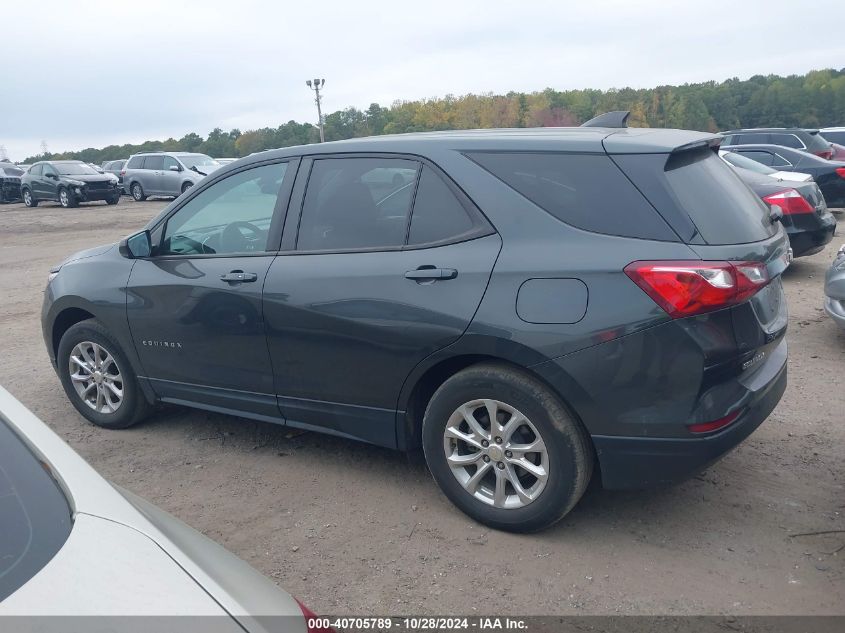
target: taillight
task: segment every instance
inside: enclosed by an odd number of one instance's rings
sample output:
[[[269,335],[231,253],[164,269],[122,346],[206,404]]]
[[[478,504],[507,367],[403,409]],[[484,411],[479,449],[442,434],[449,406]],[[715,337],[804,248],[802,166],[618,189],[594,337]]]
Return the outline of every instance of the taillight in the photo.
[[[839,167],[841,168],[836,168],[836,172],[841,178],[845,178],[845,167]]]
[[[742,303],[771,281],[765,264],[758,262],[651,261],[636,261],[625,267],[624,272],[672,318],[681,318],[717,310]]]
[[[121,170],[120,173],[120,177],[125,176],[125,170]]]
[[[693,433],[709,433],[723,428],[731,424],[739,417],[743,410],[737,410],[726,416],[717,420],[707,422],[691,424],[687,426],[688,430]]]
[[[833,152],[832,148],[828,148],[830,149],[822,150],[813,153],[815,153],[818,156],[828,160],[832,159],[833,155]]]
[[[764,197],[763,200],[771,205],[777,205],[782,209],[784,214],[790,215],[791,214],[812,213],[815,209],[799,192],[794,189],[789,189]]]
[[[329,626],[321,626],[327,620],[324,618],[320,618],[297,598],[294,598],[298,604],[305,620],[307,633],[336,633],[335,629]]]

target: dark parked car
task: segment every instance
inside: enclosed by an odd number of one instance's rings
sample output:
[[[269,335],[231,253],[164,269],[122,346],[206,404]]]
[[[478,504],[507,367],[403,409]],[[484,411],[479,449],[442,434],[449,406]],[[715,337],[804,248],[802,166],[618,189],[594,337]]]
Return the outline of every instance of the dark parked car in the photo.
[[[824,195],[828,207],[835,208],[845,207],[845,162],[826,160],[802,151],[780,146],[767,145],[724,146],[722,148],[742,155],[780,171],[787,171],[807,173],[812,175]]]
[[[0,203],[12,202],[20,200],[21,196],[21,178],[24,172],[14,164],[6,162],[0,162]]]
[[[23,201],[29,207],[35,207],[41,201],[58,201],[64,208],[74,207],[83,202],[105,200],[108,204],[113,205],[119,203],[120,193],[117,178],[110,174],[99,173],[94,167],[80,161],[43,161],[35,164],[23,175],[21,185]]]
[[[765,203],[778,207],[779,219],[786,231],[795,257],[811,255],[819,252],[831,241],[837,224],[836,220],[828,210],[823,195],[815,182],[790,182],[778,181],[768,176],[755,173],[747,169],[735,168],[738,175]]]
[[[723,146],[732,145],[763,144],[778,145],[807,152],[828,160],[832,158],[833,151],[828,140],[821,136],[818,129],[788,128],[753,128],[722,132],[724,138]]]
[[[126,159],[119,159],[121,160],[106,161],[102,164],[102,168],[105,172],[113,175],[118,178],[118,183],[120,186],[122,193],[129,193],[123,187],[123,170],[127,161]]]
[[[687,130],[625,129],[618,121],[614,127],[467,131],[375,137],[260,152],[210,175],[168,206],[137,235],[75,254],[51,271],[42,311],[44,340],[69,400],[85,418],[107,428],[126,428],[151,414],[156,401],[176,403],[408,450],[421,449],[442,491],[467,514],[492,527],[517,531],[541,529],[564,516],[582,496],[596,464],[605,488],[635,488],[677,481],[703,469],[754,431],[776,406],[786,386],[786,305],[780,277],[789,262],[789,243],[782,226],[715,152],[721,137]]]

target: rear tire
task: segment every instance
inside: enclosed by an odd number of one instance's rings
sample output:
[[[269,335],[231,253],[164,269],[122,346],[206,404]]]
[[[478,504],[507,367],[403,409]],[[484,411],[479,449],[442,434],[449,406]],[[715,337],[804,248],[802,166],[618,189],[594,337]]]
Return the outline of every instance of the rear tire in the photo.
[[[58,347],[57,356],[58,373],[67,397],[80,414],[95,425],[112,429],[123,429],[138,423],[150,414],[153,408],[143,395],[135,373],[128,359],[120,346],[104,326],[94,318],[72,325],[62,337]]]
[[[515,532],[533,532],[552,525],[568,513],[582,496],[591,478],[593,466],[593,453],[587,433],[556,395],[537,379],[527,373],[503,364],[485,363],[468,368],[449,378],[433,395],[425,412],[422,432],[423,448],[430,471],[444,494],[467,515],[493,528]],[[495,412],[497,427],[491,428],[489,411]]]
[[[130,194],[136,202],[144,201],[148,198],[144,193],[143,189],[139,182],[133,182],[130,188]]]
[[[38,205],[38,200],[34,197],[32,193],[27,187],[22,190],[22,195],[24,203],[26,207],[33,208]]]

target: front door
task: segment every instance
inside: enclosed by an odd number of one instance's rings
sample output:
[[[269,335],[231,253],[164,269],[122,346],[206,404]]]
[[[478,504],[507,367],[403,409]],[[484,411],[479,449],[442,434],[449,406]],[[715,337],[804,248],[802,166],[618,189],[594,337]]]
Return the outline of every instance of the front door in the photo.
[[[182,179],[181,166],[176,159],[171,156],[163,156],[163,166],[160,179],[160,192],[178,196],[181,194],[181,185]]]
[[[264,419],[280,419],[273,392],[273,378],[262,316],[262,287],[278,246],[281,218],[287,204],[289,185],[296,172],[289,162],[276,162],[241,170],[199,191],[153,230],[155,246],[152,257],[136,261],[129,280],[127,313],[133,340],[147,378],[158,395],[166,401],[195,403],[217,410],[247,414]]]
[[[164,193],[162,189],[162,170],[164,159],[162,155],[151,155],[144,158],[143,169],[138,176],[145,194],[150,195]]]
[[[43,175],[40,181],[40,190],[38,196],[39,199],[58,200],[58,180],[59,176],[57,171],[52,165],[44,164],[43,169]]]
[[[298,232],[289,249],[273,261],[265,284],[264,312],[280,407],[289,425],[320,429],[386,446],[395,446],[395,411],[401,386],[412,369],[428,355],[458,339],[466,329],[483,296],[502,242],[472,205],[435,167],[410,158],[352,157],[315,159],[308,175],[308,160],[302,164],[300,179],[308,181],[299,220],[292,215],[286,224],[284,246],[288,247],[289,227]]]

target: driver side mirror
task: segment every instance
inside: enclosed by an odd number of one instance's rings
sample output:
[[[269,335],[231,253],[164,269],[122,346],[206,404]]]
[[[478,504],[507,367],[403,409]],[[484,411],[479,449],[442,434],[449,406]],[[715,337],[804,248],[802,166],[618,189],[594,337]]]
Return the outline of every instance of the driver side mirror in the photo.
[[[169,170],[174,172],[178,172],[182,171],[182,168],[180,166],[176,165],[170,165],[169,168]]]
[[[48,178],[56,180],[58,179],[57,174],[53,173],[47,173],[44,175]]]
[[[121,240],[119,247],[119,251],[122,256],[130,259],[150,257],[152,249],[151,236],[149,230],[144,230]]]

